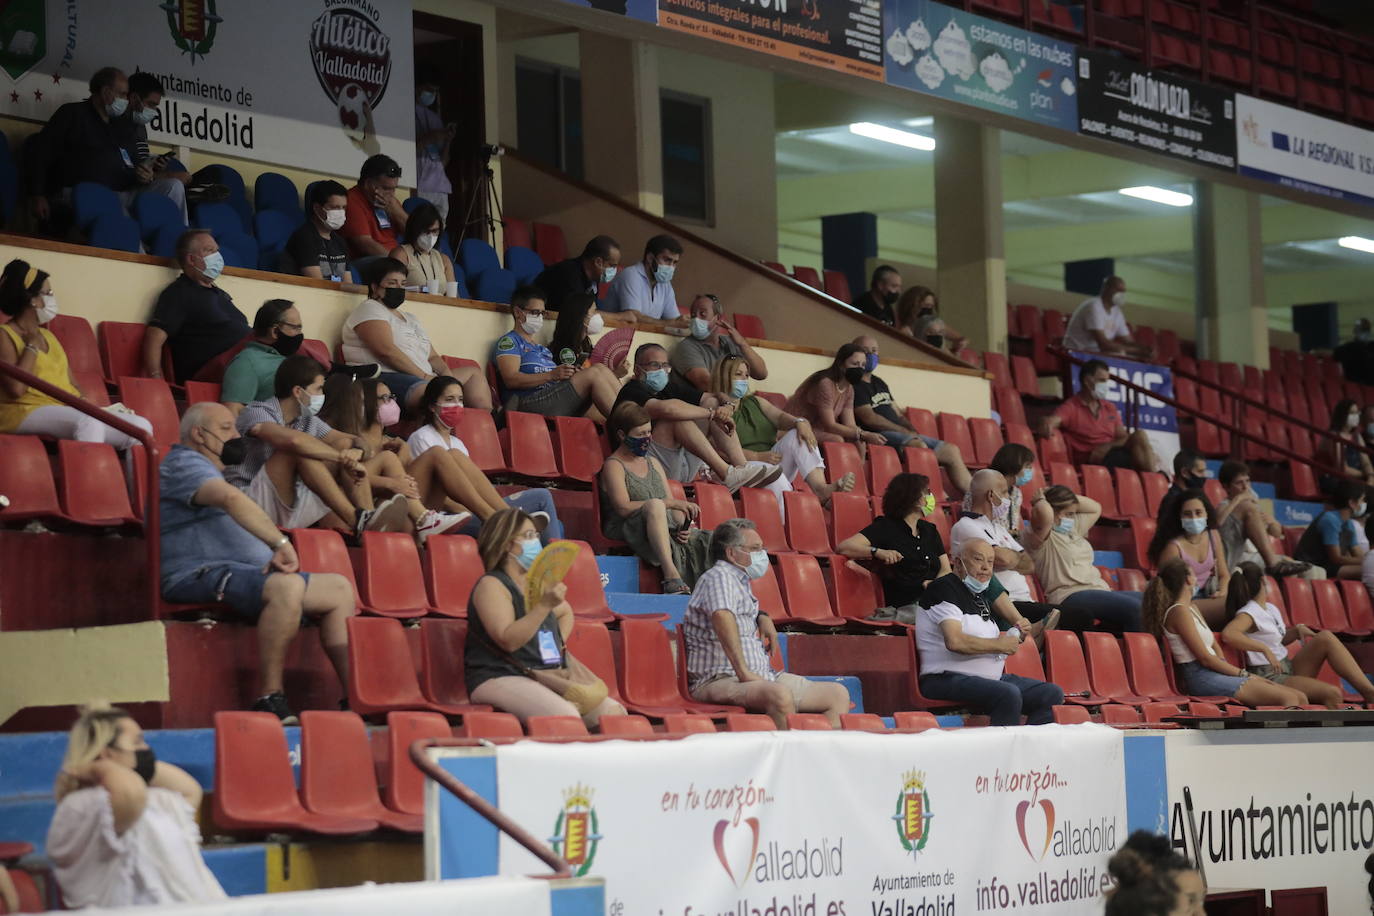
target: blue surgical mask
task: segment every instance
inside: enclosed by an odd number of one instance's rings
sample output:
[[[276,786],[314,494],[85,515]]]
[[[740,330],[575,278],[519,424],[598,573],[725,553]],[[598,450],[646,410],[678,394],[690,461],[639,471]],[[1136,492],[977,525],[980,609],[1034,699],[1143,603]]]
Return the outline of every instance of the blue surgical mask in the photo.
[[[1015,478],[1015,484],[1019,487],[1023,487],[1030,483],[1034,474],[1031,469],[1027,468],[1022,470]]]
[[[529,570],[542,549],[542,545],[537,537],[520,540],[521,553],[515,559],[522,569]]]
[[[656,369],[646,373],[643,379],[643,383],[649,389],[651,393],[656,393],[662,390],[667,384],[669,377],[668,371],[663,369]]]
[[[731,390],[732,396],[736,398],[744,398],[748,392],[748,381],[743,379],[738,379],[733,382]]]
[[[224,260],[222,254],[217,251],[204,256],[204,265],[201,271],[207,280],[214,282],[221,274],[224,267]]]
[[[867,353],[866,358],[865,370],[869,373],[875,372],[879,364],[879,355],[875,353]]]
[[[1066,535],[1070,535],[1076,532],[1076,519],[1071,516],[1067,516],[1058,521],[1054,526],[1054,530]]]
[[[690,332],[692,337],[698,340],[706,339],[710,334],[711,327],[709,322],[704,319],[693,317],[690,323]]]
[[[675,265],[664,265],[660,264],[655,267],[654,274],[654,280],[658,283],[668,284],[672,281],[675,271]]]
[[[433,105],[438,95],[434,91],[428,90],[422,90],[418,96],[420,105],[427,108]]]
[[[751,580],[761,578],[769,568],[768,553],[764,550],[751,551],[749,564],[745,570],[747,575]]]
[[[618,268],[615,266],[607,266],[602,269],[601,276],[601,282],[609,284],[614,280],[618,272]]]
[[[1194,535],[1202,534],[1207,528],[1207,522],[1206,518],[1187,518],[1182,520],[1182,528],[1187,534]]]
[[[106,108],[107,114],[111,117],[119,117],[127,110],[128,102],[127,98],[115,98]]]
[[[988,588],[991,580],[983,581],[971,575],[965,575],[962,580],[965,585],[972,593],[976,595],[980,594]]]
[[[149,124],[156,118],[157,110],[149,107],[146,107],[134,112],[131,115],[133,121],[138,124],[145,125]]]

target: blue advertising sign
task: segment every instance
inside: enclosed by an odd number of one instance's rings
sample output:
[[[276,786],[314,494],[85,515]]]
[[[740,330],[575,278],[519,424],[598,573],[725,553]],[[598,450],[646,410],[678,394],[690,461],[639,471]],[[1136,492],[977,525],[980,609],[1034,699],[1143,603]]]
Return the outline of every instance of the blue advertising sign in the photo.
[[[1075,45],[945,6],[930,0],[884,0],[883,13],[885,74],[887,83],[1069,131],[1078,131],[1076,56]]]
[[[562,1],[577,6],[599,10],[642,20],[657,24],[658,18],[657,0],[564,0]]]
[[[1113,377],[1125,379],[1140,387],[1173,399],[1172,374],[1169,368],[1105,354],[1071,351],[1072,356],[1081,360],[1097,360],[1107,364],[1109,372]],[[1137,396],[1134,428],[1150,431],[1177,433],[1179,428],[1175,409],[1164,402],[1150,397],[1141,398]],[[1107,399],[1117,406],[1122,415],[1123,422],[1127,422],[1127,403],[1132,393],[1126,388],[1113,383]],[[1081,388],[1076,370],[1073,374],[1073,389],[1075,393]]]

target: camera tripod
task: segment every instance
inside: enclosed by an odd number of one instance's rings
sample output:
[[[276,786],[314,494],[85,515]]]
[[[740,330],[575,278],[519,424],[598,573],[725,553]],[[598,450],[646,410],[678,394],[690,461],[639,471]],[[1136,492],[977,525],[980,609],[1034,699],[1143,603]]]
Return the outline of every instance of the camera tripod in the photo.
[[[480,237],[495,249],[497,225],[504,226],[504,220],[500,199],[494,184],[494,173],[490,165],[491,154],[484,153],[482,172],[473,191],[455,247],[455,252],[474,226],[480,227],[480,234],[473,233],[474,237]],[[479,202],[483,208],[478,212]]]

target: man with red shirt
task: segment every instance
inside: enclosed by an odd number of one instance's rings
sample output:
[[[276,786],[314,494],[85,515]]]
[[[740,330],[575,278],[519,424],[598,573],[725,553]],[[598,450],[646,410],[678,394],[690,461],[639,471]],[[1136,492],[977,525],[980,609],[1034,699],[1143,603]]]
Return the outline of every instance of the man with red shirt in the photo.
[[[389,156],[378,154],[370,157],[362,164],[358,184],[348,190],[344,224],[340,231],[353,258],[386,256],[396,247],[405,227],[407,215],[396,196],[396,192],[402,172],[400,165]]]
[[[1122,424],[1117,408],[1107,400],[1110,378],[1107,364],[1099,360],[1090,360],[1080,367],[1080,389],[1041,422],[1041,435],[1048,437],[1057,429],[1061,431],[1073,462],[1130,468],[1140,471],[1155,471],[1160,469],[1158,460],[1145,431],[1129,432]]]

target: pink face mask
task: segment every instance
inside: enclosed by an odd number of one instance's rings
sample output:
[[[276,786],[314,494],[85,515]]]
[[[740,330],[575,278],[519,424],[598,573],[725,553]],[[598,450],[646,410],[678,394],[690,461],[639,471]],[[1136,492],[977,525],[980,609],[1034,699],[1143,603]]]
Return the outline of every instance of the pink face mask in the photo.
[[[395,424],[399,421],[401,414],[400,405],[394,400],[382,402],[379,406],[377,416],[378,420],[384,428]]]

